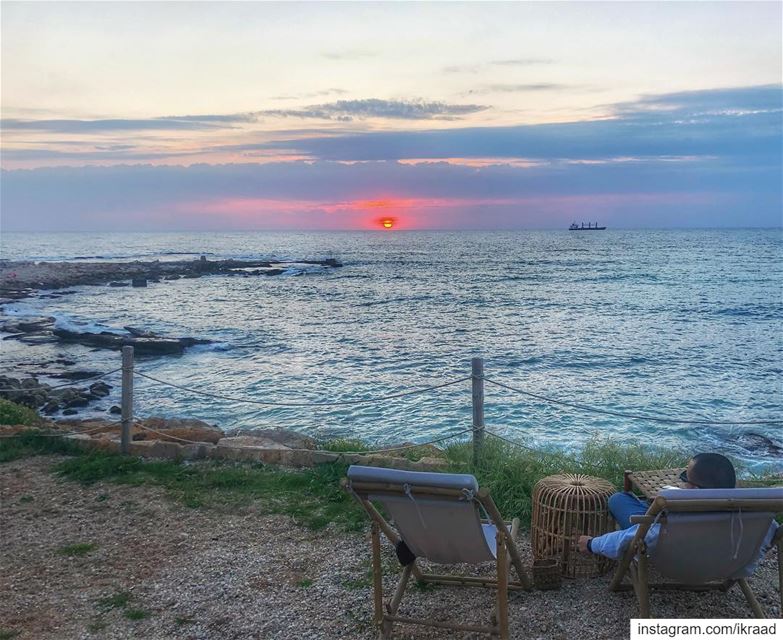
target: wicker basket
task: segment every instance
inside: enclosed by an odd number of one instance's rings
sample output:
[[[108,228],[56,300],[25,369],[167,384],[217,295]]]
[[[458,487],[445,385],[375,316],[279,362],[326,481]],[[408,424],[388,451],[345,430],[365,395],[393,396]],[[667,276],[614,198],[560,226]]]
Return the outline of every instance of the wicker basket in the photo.
[[[552,590],[560,588],[562,581],[562,577],[558,560],[554,558],[534,560],[532,570],[533,581],[536,588],[540,590]]]
[[[531,534],[534,559],[559,559],[562,576],[570,578],[600,575],[610,568],[612,562],[603,557],[581,554],[576,546],[579,535],[597,536],[614,529],[614,523],[609,514],[607,506],[609,496],[616,490],[608,481],[590,476],[575,474],[564,474],[547,477],[538,482],[534,489],[532,498],[533,506]]]

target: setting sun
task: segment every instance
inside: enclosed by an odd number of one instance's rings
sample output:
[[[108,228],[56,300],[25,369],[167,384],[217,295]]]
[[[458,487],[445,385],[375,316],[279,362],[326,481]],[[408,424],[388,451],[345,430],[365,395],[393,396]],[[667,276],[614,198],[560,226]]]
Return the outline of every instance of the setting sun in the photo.
[[[385,228],[390,229],[392,228],[394,223],[392,219],[384,219],[382,222],[382,226]]]

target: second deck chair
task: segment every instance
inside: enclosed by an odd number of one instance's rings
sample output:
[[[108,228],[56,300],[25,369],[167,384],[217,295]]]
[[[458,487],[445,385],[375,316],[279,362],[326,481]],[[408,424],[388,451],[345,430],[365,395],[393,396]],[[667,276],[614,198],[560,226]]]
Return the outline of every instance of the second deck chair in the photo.
[[[764,543],[777,546],[779,586],[783,605],[783,526],[770,536],[775,514],[783,512],[783,488],[744,488],[740,489],[708,489],[664,490],[654,499],[645,515],[631,517],[631,522],[640,526],[619,564],[610,586],[615,591],[632,587],[636,593],[642,618],[650,617],[649,589],[678,589],[702,591],[712,589],[728,590],[734,583],[738,583],[755,616],[765,618],[765,613],[748,584],[749,570],[757,561]],[[668,582],[653,584],[649,583],[649,562]],[[622,584],[626,574],[630,577],[631,585]]]
[[[530,581],[515,544],[518,520],[508,523],[502,519],[488,492],[479,488],[476,478],[470,475],[404,471],[374,467],[350,466],[344,486],[361,504],[371,519],[374,619],[382,637],[390,638],[393,622],[407,623],[498,635],[503,639],[508,639],[508,589],[530,589]],[[411,574],[421,582],[454,585],[491,587],[497,589],[497,601],[490,625],[482,626],[399,616],[398,610]],[[384,604],[383,597],[380,546],[381,531],[396,548],[403,570],[393,597]],[[425,573],[416,564],[417,556],[438,564],[479,563],[493,561],[496,565],[496,578]],[[375,507],[373,501],[378,502],[395,523],[393,528]],[[515,581],[509,581],[509,565],[513,565],[519,578]],[[482,511],[488,516],[482,519]]]

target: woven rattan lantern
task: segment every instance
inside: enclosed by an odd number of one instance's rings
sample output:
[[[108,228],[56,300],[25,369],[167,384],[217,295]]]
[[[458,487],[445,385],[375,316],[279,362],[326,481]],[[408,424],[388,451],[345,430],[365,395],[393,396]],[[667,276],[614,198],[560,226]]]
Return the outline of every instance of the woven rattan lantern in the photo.
[[[603,479],[578,474],[561,474],[547,477],[538,482],[533,490],[532,537],[532,545],[534,560],[552,558],[560,560],[562,576],[572,578],[599,575],[609,568],[611,561],[601,557],[582,554],[578,551],[577,540],[580,535],[597,536],[614,529],[614,523],[609,514],[607,506],[609,496],[616,492],[611,483]]]

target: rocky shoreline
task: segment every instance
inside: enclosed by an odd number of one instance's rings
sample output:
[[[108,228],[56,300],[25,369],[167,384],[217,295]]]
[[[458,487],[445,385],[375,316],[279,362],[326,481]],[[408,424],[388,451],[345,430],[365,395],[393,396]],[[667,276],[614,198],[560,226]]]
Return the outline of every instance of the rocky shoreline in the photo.
[[[296,265],[314,265],[327,269],[343,266],[335,259],[284,261],[276,262],[257,260],[210,260],[203,256],[194,260],[115,262],[44,262],[0,260],[0,333],[3,341],[12,340],[28,345],[78,344],[93,349],[121,350],[125,346],[132,346],[136,354],[157,356],[178,355],[193,346],[211,344],[211,340],[193,337],[164,336],[131,326],[103,331],[89,331],[62,325],[52,316],[26,316],[4,315],[3,306],[25,298],[34,297],[55,300],[75,292],[70,287],[83,285],[117,287],[144,287],[166,281],[214,276],[252,277],[281,275]],[[48,416],[73,416],[81,409],[108,396],[113,388],[107,383],[93,381],[102,372],[72,368],[77,362],[64,356],[45,361],[33,362],[26,359],[17,365],[0,378],[0,397],[28,406]],[[74,380],[74,386],[41,383],[38,378]],[[78,385],[78,379],[93,378],[92,385]],[[108,413],[120,413],[115,405]]]
[[[163,336],[148,331],[127,326],[121,331],[117,330],[96,332],[77,331],[57,326],[56,318],[48,316],[18,318],[11,317],[0,318],[0,332],[9,334],[3,340],[15,339],[27,344],[40,344],[61,342],[81,344],[88,347],[100,349],[121,350],[123,346],[133,346],[136,353],[140,355],[157,355],[182,354],[186,348],[198,345],[212,344],[211,340],[188,337],[173,337]]]
[[[319,464],[341,461],[348,463],[422,471],[441,471],[448,465],[443,451],[432,445],[416,445],[407,441],[396,445],[397,449],[385,447],[382,453],[362,452],[336,452],[325,449],[313,438],[295,431],[279,428],[224,431],[219,427],[197,419],[181,418],[148,417],[136,419],[131,428],[131,440],[128,453],[134,456],[175,460],[202,460],[206,459],[271,464],[292,467],[312,467]],[[38,427],[23,425],[0,425],[0,435],[7,436],[34,429],[39,429],[49,433],[60,433],[84,449],[116,453],[120,451],[120,423],[99,419],[66,419],[53,422],[42,420]],[[415,448],[417,461],[404,456]]]
[[[40,290],[52,290],[58,292],[48,295],[64,295],[68,292],[58,290],[81,285],[107,285],[115,287],[129,286],[144,287],[151,283],[184,278],[197,278],[210,275],[237,276],[273,276],[282,274],[293,265],[299,264],[320,266],[326,268],[335,268],[343,266],[336,259],[283,261],[278,262],[255,260],[209,260],[204,256],[196,260],[112,262],[58,262],[0,261],[0,305],[33,295]]]

